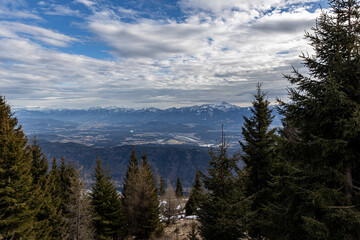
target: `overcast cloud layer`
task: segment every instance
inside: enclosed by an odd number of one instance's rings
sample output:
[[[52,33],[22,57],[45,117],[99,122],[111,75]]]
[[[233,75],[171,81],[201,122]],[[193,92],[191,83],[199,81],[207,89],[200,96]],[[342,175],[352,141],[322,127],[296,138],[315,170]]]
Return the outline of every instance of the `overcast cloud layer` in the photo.
[[[84,108],[94,106],[106,106],[115,105],[135,108],[153,106],[161,108],[185,106],[225,101],[244,106],[250,105],[254,91],[257,82],[263,82],[264,90],[268,91],[271,101],[276,97],[285,98],[288,84],[281,74],[291,72],[291,65],[301,68],[299,55],[303,52],[312,52],[304,38],[304,30],[310,30],[320,12],[315,8],[322,2],[305,0],[213,0],[147,1],[138,1],[124,0],[122,5],[117,5],[116,1],[85,0],[65,1],[45,1],[3,0],[0,5],[0,94],[5,96],[11,105],[19,107]]]

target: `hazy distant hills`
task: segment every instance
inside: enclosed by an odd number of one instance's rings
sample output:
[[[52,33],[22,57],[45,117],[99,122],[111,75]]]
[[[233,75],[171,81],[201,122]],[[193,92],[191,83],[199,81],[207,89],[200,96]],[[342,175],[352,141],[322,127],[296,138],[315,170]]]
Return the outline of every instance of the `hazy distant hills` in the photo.
[[[93,108],[80,110],[70,109],[36,110],[19,109],[16,113],[17,117],[21,119],[32,118],[50,118],[56,120],[69,122],[86,123],[120,124],[139,124],[153,121],[157,121],[175,124],[179,123],[186,124],[192,124],[210,126],[215,128],[224,124],[234,125],[236,123],[242,123],[242,116],[248,116],[250,112],[250,108],[243,108],[224,102],[220,103],[222,104],[209,104],[198,106],[179,108],[171,108],[163,110],[155,108],[135,109],[113,107],[111,108]]]
[[[178,108],[161,109],[153,108],[138,109],[120,108],[115,107],[109,108],[94,108],[78,110],[72,109],[34,110],[18,109],[15,113],[26,131],[31,134],[42,134],[51,132],[54,128],[58,131],[78,128],[82,129],[97,128],[101,128],[105,127],[110,128],[116,126],[117,130],[122,129],[129,131],[133,130],[151,132],[157,131],[178,133],[185,132],[202,132],[206,129],[202,127],[207,127],[206,131],[213,130],[219,131],[223,124],[226,131],[231,131],[240,132],[243,121],[243,116],[250,116],[251,112],[249,107],[239,107],[225,102],[218,104],[208,104],[197,106]],[[273,125],[276,126],[281,124],[277,113]]]
[[[230,152],[240,151],[238,141],[242,139],[241,132],[243,122],[243,116],[251,117],[251,110],[247,107],[239,107],[225,102],[220,103],[180,108],[159,109],[155,108],[138,109],[116,108],[94,108],[78,110],[70,109],[37,110],[17,109],[15,114],[26,133],[30,138],[36,135],[48,158],[65,156],[69,160],[78,162],[88,170],[92,170],[94,161],[99,153],[111,170],[120,180],[123,176],[130,153],[133,146],[141,154],[145,151],[148,155],[153,167],[161,174],[172,181],[178,176],[184,179],[184,185],[190,184],[193,179],[196,169],[205,169],[209,159],[206,146],[212,146],[219,142],[221,135],[221,128],[223,124]],[[280,126],[280,116],[274,112],[275,116],[273,127]]]

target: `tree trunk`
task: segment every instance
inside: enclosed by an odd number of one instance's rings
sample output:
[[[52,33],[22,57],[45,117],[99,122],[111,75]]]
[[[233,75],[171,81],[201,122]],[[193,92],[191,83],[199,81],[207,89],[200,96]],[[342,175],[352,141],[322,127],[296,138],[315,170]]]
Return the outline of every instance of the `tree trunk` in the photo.
[[[353,188],[352,171],[352,169],[350,165],[348,165],[345,170],[345,175],[347,184],[346,191],[346,196],[349,202],[350,205],[352,201],[352,194],[351,192]]]

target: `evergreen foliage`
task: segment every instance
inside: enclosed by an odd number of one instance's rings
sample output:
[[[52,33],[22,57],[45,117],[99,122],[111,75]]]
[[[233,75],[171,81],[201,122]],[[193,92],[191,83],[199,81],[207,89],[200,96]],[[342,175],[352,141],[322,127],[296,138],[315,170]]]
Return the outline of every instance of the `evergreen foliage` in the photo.
[[[159,195],[162,196],[165,194],[165,184],[164,180],[162,176],[160,176],[159,192]]]
[[[145,153],[144,153],[142,157],[141,167],[140,171],[144,172],[145,181],[144,184],[148,185],[147,193],[149,198],[148,205],[144,205],[140,206],[140,211],[143,211],[144,214],[142,219],[142,230],[139,235],[139,239],[147,239],[152,238],[156,235],[159,235],[162,229],[159,216],[160,211],[159,206],[158,191],[156,186],[156,182]],[[144,192],[144,196],[146,196],[146,192]]]
[[[34,186],[30,168],[32,160],[31,154],[27,139],[16,119],[11,112],[10,106],[5,101],[3,97],[0,97],[0,236],[5,239],[29,239],[34,238],[34,223],[38,208],[35,203],[38,192],[38,188]]]
[[[199,229],[201,237],[206,240],[219,239],[230,240],[234,239],[234,240],[244,236],[244,229],[241,222],[239,220],[244,213],[242,201],[241,186],[235,172],[239,171],[237,165],[239,158],[236,154],[229,158],[227,155],[227,145],[223,134],[221,144],[217,150],[210,149],[211,160],[209,162],[208,175],[203,175],[203,182],[204,186],[207,191],[204,195],[200,204],[200,209],[196,211],[199,218],[200,225]]]
[[[95,173],[93,174],[94,183],[91,187],[91,192],[90,196],[92,209],[93,207],[94,215],[93,222],[95,230],[95,239],[101,240],[104,239],[123,239],[125,234],[124,231],[124,218],[122,214],[121,200],[117,192],[116,186],[114,184],[111,180],[111,176],[109,172],[102,167],[102,161],[100,157],[96,161]]]
[[[200,177],[200,171],[198,170],[196,174],[196,175],[191,193],[190,192],[189,198],[185,206],[185,212],[187,216],[195,214],[197,209],[199,208],[201,200],[203,197],[203,192],[202,185]]]
[[[62,204],[61,187],[60,172],[55,157],[52,162],[52,168],[49,174],[48,187],[51,200],[47,202],[46,206],[49,210],[49,217],[50,225],[52,226],[50,239],[54,240],[61,239],[65,238],[66,234],[66,225],[65,218],[62,211]]]
[[[176,196],[178,197],[182,197],[184,196],[183,192],[183,188],[180,180],[180,178],[178,175],[176,187],[176,191],[174,192],[176,192]]]
[[[33,183],[38,191],[37,192],[38,194],[36,198],[35,205],[37,205],[38,210],[35,216],[35,221],[34,226],[36,235],[35,236],[36,239],[51,239],[51,235],[53,227],[51,222],[53,214],[57,214],[56,209],[53,204],[49,184],[48,161],[42,152],[40,147],[37,143],[36,137],[34,138],[33,143],[31,147],[32,160],[31,165],[31,172],[33,179]]]
[[[289,90],[290,103],[281,102],[281,112],[285,117],[282,143],[281,144],[281,161],[279,174],[275,175],[272,181],[272,186],[274,190],[274,200],[266,206],[266,212],[271,216],[268,222],[267,236],[271,239],[360,239],[360,214],[359,181],[358,177],[360,153],[359,147],[360,139],[360,61],[359,48],[360,44],[359,5],[357,1],[351,0],[333,0],[329,2],[332,9],[332,14],[323,12],[319,18],[313,34],[306,34],[317,55],[313,57],[302,55],[305,65],[309,71],[308,77],[295,70],[293,74],[285,77],[295,86]]]
[[[266,94],[261,89],[261,84],[257,84],[257,92],[254,96],[253,107],[251,111],[253,115],[250,118],[244,117],[245,122],[242,128],[242,134],[244,138],[244,142],[240,142],[243,153],[241,157],[245,164],[245,166],[241,174],[243,187],[244,187],[244,195],[247,199],[248,210],[244,219],[247,223],[247,233],[252,237],[259,239],[262,235],[262,230],[261,225],[264,218],[264,213],[261,206],[270,199],[268,197],[271,193],[268,182],[271,178],[271,172],[274,168],[275,154],[275,129],[270,129],[270,125],[274,116],[270,115],[272,111],[269,107],[270,102],[266,98]]]

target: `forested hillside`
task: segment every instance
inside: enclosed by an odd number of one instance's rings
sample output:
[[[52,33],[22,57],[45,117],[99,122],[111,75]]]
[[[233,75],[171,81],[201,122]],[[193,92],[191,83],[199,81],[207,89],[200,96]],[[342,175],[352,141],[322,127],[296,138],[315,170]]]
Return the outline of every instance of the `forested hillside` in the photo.
[[[68,160],[75,163],[75,165],[82,166],[84,171],[90,176],[93,171],[95,164],[95,160],[99,155],[103,160],[103,165],[110,168],[114,180],[117,181],[120,187],[122,179],[125,177],[125,171],[132,149],[136,150],[139,154],[146,153],[151,167],[155,174],[161,175],[165,180],[175,184],[178,176],[180,176],[184,187],[190,187],[197,170],[205,172],[209,157],[208,149],[191,146],[173,146],[151,145],[145,146],[141,145],[97,148],[74,143],[62,143],[39,140],[39,144],[43,149],[44,154],[50,159],[54,157],[59,158],[64,157]]]

